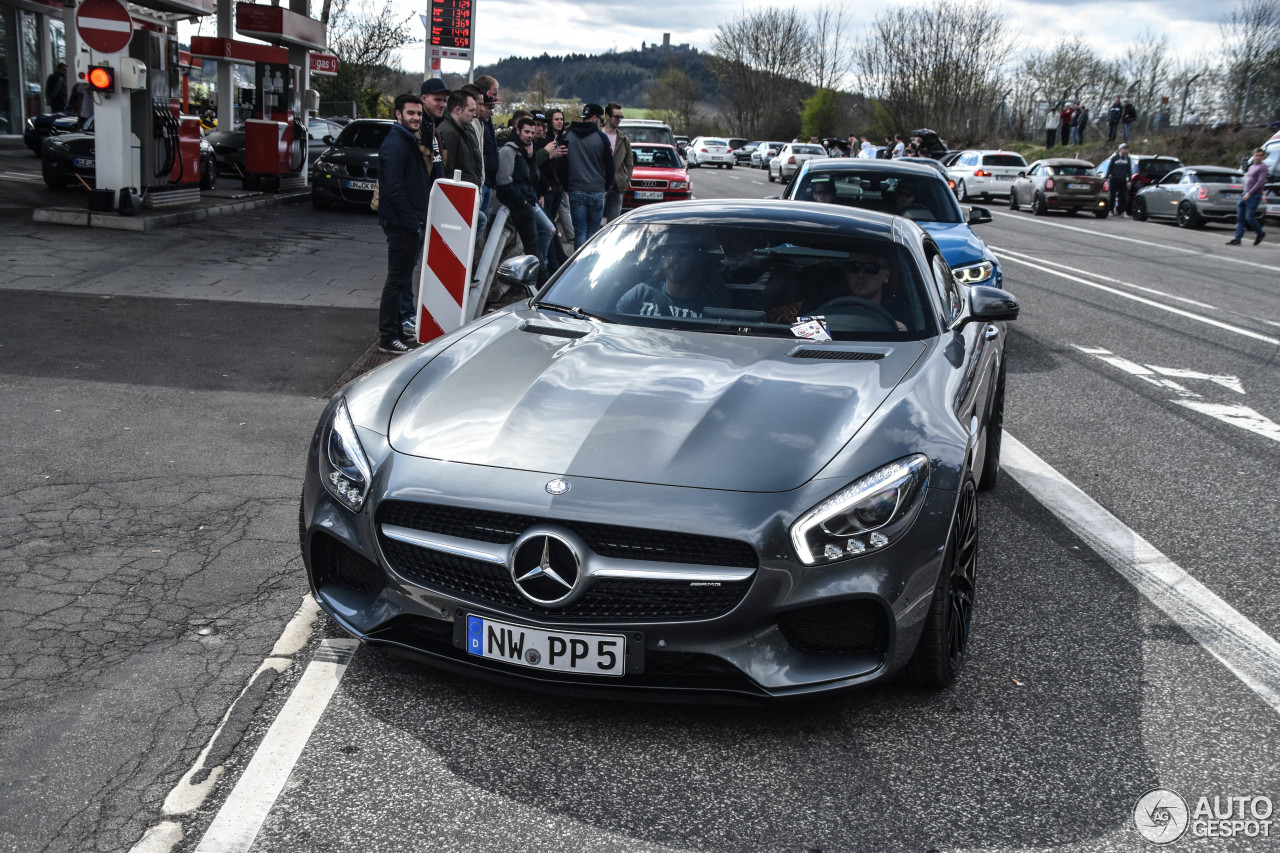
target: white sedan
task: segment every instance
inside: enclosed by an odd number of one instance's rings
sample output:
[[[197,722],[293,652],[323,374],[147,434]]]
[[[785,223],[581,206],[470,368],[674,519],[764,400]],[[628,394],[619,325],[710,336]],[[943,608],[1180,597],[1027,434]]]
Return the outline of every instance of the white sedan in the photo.
[[[686,150],[686,159],[688,168],[693,168],[705,165],[714,165],[719,167],[732,169],[735,164],[735,157],[726,139],[700,136],[691,141]]]
[[[824,148],[818,144],[798,143],[785,144],[777,156],[771,159],[768,165],[768,181],[787,181],[792,177],[804,162],[811,159],[824,158],[828,156]]]

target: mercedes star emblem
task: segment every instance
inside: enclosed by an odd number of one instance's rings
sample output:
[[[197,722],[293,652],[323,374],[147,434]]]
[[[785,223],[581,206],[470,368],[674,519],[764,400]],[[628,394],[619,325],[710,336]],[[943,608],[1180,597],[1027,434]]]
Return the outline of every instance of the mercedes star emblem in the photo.
[[[568,542],[555,535],[540,533],[527,537],[518,544],[512,556],[511,575],[516,587],[529,601],[542,606],[551,606],[565,602],[574,592],[581,574],[579,556]]]
[[[558,478],[547,483],[545,488],[548,493],[552,495],[562,495],[566,493],[571,489],[570,485],[566,480]]]

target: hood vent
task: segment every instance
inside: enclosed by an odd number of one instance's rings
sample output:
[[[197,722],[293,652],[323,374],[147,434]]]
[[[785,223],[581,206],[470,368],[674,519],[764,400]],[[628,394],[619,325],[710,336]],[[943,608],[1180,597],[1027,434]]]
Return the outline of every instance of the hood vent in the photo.
[[[572,339],[582,338],[587,336],[588,332],[580,330],[544,325],[534,324],[528,324],[520,328],[522,331],[534,334]]]
[[[797,348],[788,353],[788,357],[809,359],[863,361],[881,360],[885,357],[885,353],[879,352],[857,351],[823,348]]]

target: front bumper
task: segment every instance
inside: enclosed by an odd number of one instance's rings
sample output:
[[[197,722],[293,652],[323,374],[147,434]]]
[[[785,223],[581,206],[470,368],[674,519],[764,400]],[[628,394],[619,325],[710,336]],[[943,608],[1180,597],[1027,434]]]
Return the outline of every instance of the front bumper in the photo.
[[[376,185],[376,180],[358,179],[335,175],[328,175],[318,172],[313,172],[311,177],[312,191],[313,195],[327,200],[368,206],[373,198],[373,188],[360,186],[364,184]]]
[[[672,201],[688,200],[691,196],[689,190],[663,190],[663,199],[637,199],[635,190],[628,190],[623,196],[622,205],[624,209],[632,209],[646,205]]]
[[[550,474],[454,465],[386,452],[363,512],[351,513],[319,485],[317,441],[312,444],[300,521],[302,548],[313,593],[325,611],[357,639],[449,669],[521,686],[561,693],[659,698],[701,696],[754,701],[802,696],[849,688],[885,678],[906,663],[916,647],[941,564],[956,494],[930,488],[918,518],[904,537],[874,554],[821,567],[802,567],[793,556],[786,525],[837,487],[822,481],[785,494],[717,493],[710,500],[706,490],[575,478],[570,493],[552,498],[544,490]],[[582,539],[585,565],[658,548],[669,561],[627,560],[628,565],[686,574],[686,580],[590,587],[572,607],[540,608],[521,597],[510,577],[510,554],[515,538],[535,525]],[[588,633],[625,634],[633,661],[620,678],[542,671],[467,655],[459,619],[476,614],[527,627]],[[699,582],[687,578],[727,573],[742,575],[739,581]],[[404,542],[405,530],[421,531],[427,544]],[[698,549],[710,543],[724,550],[710,556]],[[361,441],[380,439],[361,429]],[[675,541],[694,543],[682,551]]]

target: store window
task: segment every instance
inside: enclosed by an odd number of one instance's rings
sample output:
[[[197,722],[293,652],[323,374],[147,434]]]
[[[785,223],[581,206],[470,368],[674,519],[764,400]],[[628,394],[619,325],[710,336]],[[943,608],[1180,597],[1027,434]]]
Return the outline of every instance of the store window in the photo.
[[[40,72],[39,17],[34,13],[20,10],[20,32],[22,63],[22,80],[26,114],[28,117],[43,114],[43,78]]]
[[[0,4],[0,134],[16,134],[22,131],[20,55],[15,24],[17,10]]]

